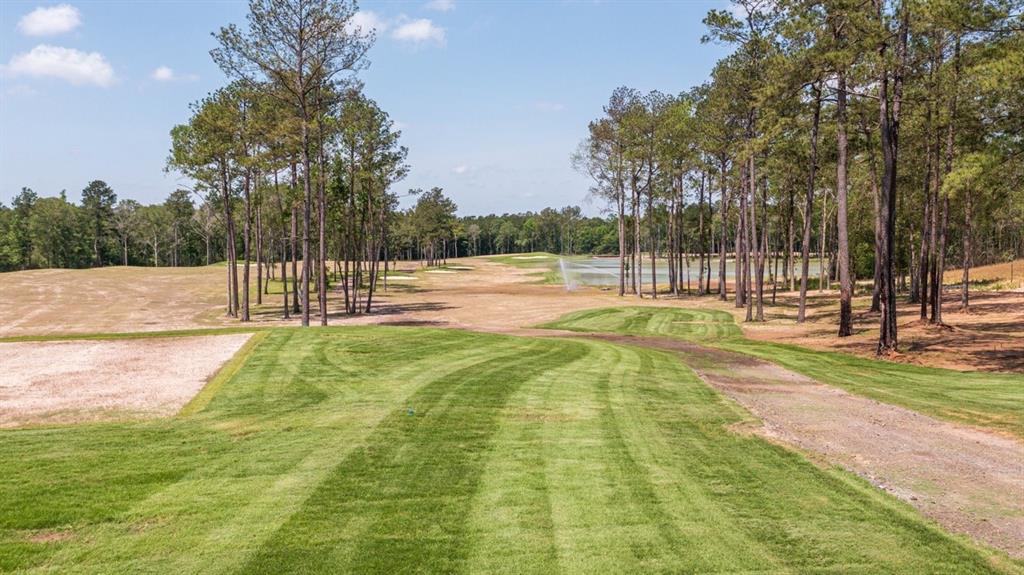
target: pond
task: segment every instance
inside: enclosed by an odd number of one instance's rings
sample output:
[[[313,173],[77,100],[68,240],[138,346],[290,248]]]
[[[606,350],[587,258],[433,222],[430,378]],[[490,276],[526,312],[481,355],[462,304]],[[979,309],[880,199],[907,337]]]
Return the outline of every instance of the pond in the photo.
[[[605,287],[619,285],[619,263],[617,257],[564,257],[559,259],[559,266],[565,286],[570,287],[581,285]],[[691,258],[688,269],[682,270],[682,277],[685,284],[687,270],[694,287],[699,277],[699,259]],[[660,258],[657,261],[657,283],[668,285],[668,261]],[[641,277],[645,285],[651,283],[650,258],[644,258]],[[717,285],[719,259],[716,257],[711,260],[711,282],[713,288]],[[735,260],[726,258],[726,273],[727,281],[732,281],[735,276]],[[809,269],[809,277],[816,277],[820,269],[817,258],[811,258]],[[770,260],[766,262],[765,277],[769,277],[768,263],[774,263]],[[799,274],[799,258],[795,258],[795,269]],[[780,259],[778,273],[782,275],[783,263]]]

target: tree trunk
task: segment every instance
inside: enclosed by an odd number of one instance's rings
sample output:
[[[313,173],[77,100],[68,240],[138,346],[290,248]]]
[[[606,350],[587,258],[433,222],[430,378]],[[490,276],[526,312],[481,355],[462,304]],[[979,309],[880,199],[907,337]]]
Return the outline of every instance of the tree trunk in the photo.
[[[795,276],[793,267],[794,235],[795,199],[795,188],[791,186],[788,192],[787,221],[786,252],[784,260],[784,281],[786,288],[790,291],[795,290]]]
[[[311,276],[310,263],[310,234],[311,218],[312,188],[310,180],[311,173],[310,148],[308,129],[309,115],[304,99],[301,105],[301,138],[302,148],[301,157],[303,169],[302,259],[301,326],[308,327],[310,320],[310,306],[309,297]],[[301,84],[301,77],[298,82]]]
[[[960,313],[969,313],[969,273],[971,265],[972,237],[971,195],[969,191],[964,191],[964,226],[962,234],[963,236],[963,253],[962,266],[963,270],[962,281],[961,304]]]
[[[882,219],[880,238],[883,244],[881,268],[882,284],[881,299],[882,309],[876,354],[882,357],[898,351],[898,341],[894,269],[894,237],[896,214],[896,193],[899,126],[908,31],[908,8],[903,6],[897,44],[897,68],[892,75],[893,91],[891,104],[889,94],[890,72],[888,65],[883,65],[879,85],[879,127],[883,157],[883,168],[882,191],[880,204]],[[879,51],[884,63],[889,39],[880,44]],[[876,0],[879,23],[884,22],[880,3]]]
[[[222,195],[224,206],[226,241],[226,255],[228,266],[227,272],[228,294],[228,315],[233,317],[237,316],[238,302],[237,279],[237,268],[235,260],[234,231],[234,224],[232,214],[230,196],[230,187],[227,174],[227,167],[222,165],[221,172]]]
[[[838,337],[846,337],[852,335],[852,286],[849,267],[849,249],[847,207],[847,119],[846,104],[847,106],[846,79],[845,74],[839,73],[838,79],[836,119],[837,119],[837,241],[840,293],[840,316]]]
[[[637,187],[636,173],[633,176],[633,278],[633,292],[639,298],[643,299],[643,251],[641,250],[640,233],[640,191]]]
[[[250,321],[250,254],[251,232],[251,200],[250,196],[251,174],[247,169],[244,178],[243,192],[244,194],[244,215],[245,219],[243,223],[243,255],[244,259],[243,270],[242,303],[242,312],[241,321],[246,322]]]
[[[763,321],[763,306],[762,302],[763,290],[763,261],[762,252],[763,246],[757,230],[756,209],[757,204],[755,158],[753,153],[748,161],[749,195],[749,244],[752,249],[753,265],[748,265],[748,270],[752,271],[755,276],[751,285],[751,296],[748,302],[747,320]],[[756,314],[752,317],[753,300],[756,294]]]
[[[647,210],[648,232],[651,266],[651,291],[652,299],[657,299],[657,288],[656,265],[657,246],[653,204],[654,188],[651,182],[651,176],[652,168],[649,167],[648,175],[647,196]]]
[[[727,242],[728,226],[728,194],[726,164],[725,159],[720,159],[721,188],[720,197],[720,219],[721,223],[719,247],[719,271],[718,286],[719,298],[722,302],[727,300],[726,273]]]
[[[317,114],[318,158],[318,279],[318,303],[320,318],[320,324],[324,326],[328,325],[327,308],[327,268],[326,219],[324,141],[322,119],[322,114]],[[317,104],[319,109],[321,103],[318,91]]]
[[[256,210],[255,219],[256,227],[255,237],[256,241],[256,270],[257,280],[256,301],[257,305],[261,305],[264,291],[263,272],[263,263],[264,256],[263,252],[261,206],[257,205]]]
[[[957,100],[960,71],[960,57],[961,41],[958,35],[955,40],[954,57],[954,73],[953,84],[949,100],[949,114],[946,134],[944,166],[939,174],[936,184],[937,193],[941,193],[944,176],[952,170],[955,148],[955,127],[957,115]],[[942,325],[942,292],[944,276],[950,202],[948,193],[942,197],[942,217],[936,263],[936,279],[934,287],[935,297],[932,312],[931,323]]]
[[[947,232],[949,212],[949,199],[947,195],[942,198],[942,214],[940,222],[940,227],[936,249],[936,257],[932,291],[933,297],[930,324],[943,325],[942,313],[943,279],[945,268],[945,257],[947,238]]]
[[[828,197],[827,194],[822,196],[822,200],[821,204],[822,210],[820,223],[819,250],[819,281],[818,292],[822,293],[828,286],[827,276],[828,272],[828,268],[825,262],[825,255],[827,248],[827,224],[828,220],[827,213],[827,201]]]
[[[736,308],[742,308],[745,304],[746,299],[745,244],[745,216],[746,208],[745,203],[746,193],[744,177],[744,170],[741,166],[740,184],[737,188],[738,197],[737,208],[737,224],[735,234],[735,246],[734,281],[735,285],[734,304]]]
[[[815,178],[818,160],[817,148],[821,106],[821,87],[820,82],[816,82],[812,87],[815,97],[811,136],[811,154],[803,224],[803,234],[801,250],[801,278],[797,321],[802,324],[806,319],[806,297],[808,282],[810,252],[809,252],[815,185]]]
[[[704,269],[705,247],[704,224],[704,202],[705,174],[702,170],[698,201],[698,231],[699,253],[698,295],[704,295]]]

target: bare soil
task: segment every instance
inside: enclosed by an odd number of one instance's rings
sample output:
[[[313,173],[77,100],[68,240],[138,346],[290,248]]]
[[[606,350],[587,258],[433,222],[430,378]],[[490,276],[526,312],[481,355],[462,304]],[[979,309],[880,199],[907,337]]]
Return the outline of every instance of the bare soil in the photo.
[[[50,269],[0,273],[0,337],[51,334],[154,331],[190,328],[204,325],[203,316],[223,303],[226,268],[221,265],[195,268],[112,267],[78,270]]]
[[[947,291],[943,297],[943,325],[930,325],[919,320],[919,305],[899,300],[897,306],[900,353],[892,358],[896,361],[964,371],[986,371],[1024,373],[1024,292],[995,292],[979,291],[971,293],[971,314],[960,313],[959,292]],[[870,312],[870,296],[857,297],[853,302],[854,334],[845,338],[838,337],[838,297],[835,292],[809,293],[807,322],[800,324],[796,323],[798,296],[787,294],[777,296],[777,305],[765,308],[767,323],[744,323],[745,311],[737,309],[730,303],[720,307],[733,313],[748,338],[795,344],[813,349],[844,352],[864,357],[874,357],[878,334],[879,314]]]
[[[1019,558],[1024,558],[1024,444],[1014,439],[937,420],[913,411],[847,393],[762,360],[667,338],[593,335],[603,340],[676,352],[709,384],[734,399],[764,422],[759,432],[771,440],[794,446],[818,460],[842,466],[910,504],[951,531],[966,534]]]
[[[403,325],[430,325],[526,335],[537,333],[529,327],[572,311],[620,305],[659,305],[714,308],[732,312],[748,337],[796,344],[812,348],[873,357],[877,335],[878,314],[868,312],[870,297],[854,298],[854,336],[837,338],[838,298],[835,291],[810,292],[808,322],[796,324],[797,296],[779,291],[775,306],[766,306],[767,323],[743,323],[744,313],[729,302],[720,302],[716,296],[674,298],[663,294],[659,299],[615,296],[614,291],[588,287],[570,292],[559,286],[539,284],[538,269],[507,266],[482,257],[452,260],[446,273],[419,273],[416,263],[401,263],[395,273],[416,279],[393,282],[388,292],[377,291],[374,314],[351,318],[340,313],[340,291],[329,292],[330,322],[348,324],[393,323]],[[237,320],[223,317],[225,266],[210,266],[201,268],[132,268],[115,267],[86,270],[40,270],[0,274],[0,336],[180,329],[219,325],[238,325]],[[944,328],[918,322],[918,307],[900,300],[898,309],[901,352],[893,360],[960,370],[1024,372],[1024,291],[972,292],[972,314],[959,314],[958,291],[948,291],[944,299]],[[285,322],[280,314],[280,296],[270,295],[263,306],[253,306],[254,323],[264,325],[298,324],[297,317]],[[979,268],[977,273],[998,276],[1009,271],[1009,263],[991,268]]]
[[[165,415],[173,414],[192,398],[218,369],[247,341],[251,333],[193,337],[168,337],[114,340],[0,343],[0,356],[3,366],[0,370],[0,429],[30,424],[52,424]]]

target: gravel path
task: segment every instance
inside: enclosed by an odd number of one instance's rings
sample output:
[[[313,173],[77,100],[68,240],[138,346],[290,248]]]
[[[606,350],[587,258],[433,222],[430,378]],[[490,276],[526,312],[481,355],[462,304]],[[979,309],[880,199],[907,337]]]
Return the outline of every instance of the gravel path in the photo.
[[[758,432],[770,439],[797,447],[815,459],[847,468],[910,504],[951,531],[967,534],[1016,558],[1024,558],[1024,444],[1015,439],[938,420],[912,411],[862,397],[822,384],[768,362],[673,339],[595,334],[587,337],[675,352],[709,384],[732,398],[761,419],[764,425]]]

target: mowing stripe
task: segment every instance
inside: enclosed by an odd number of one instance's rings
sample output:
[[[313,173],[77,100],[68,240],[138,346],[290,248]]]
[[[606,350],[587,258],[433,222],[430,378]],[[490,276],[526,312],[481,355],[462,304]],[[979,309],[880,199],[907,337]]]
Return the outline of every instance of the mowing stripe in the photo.
[[[415,414],[399,408],[381,423],[363,446],[358,446],[311,495],[304,507],[279,529],[259,553],[241,570],[248,573],[278,573],[326,570],[332,565],[345,565],[350,572],[395,572],[417,568],[443,572],[459,571],[467,556],[463,533],[471,499],[476,490],[485,460],[482,456],[497,426],[499,412],[512,393],[527,379],[541,372],[565,350],[563,346],[523,339],[511,352],[487,354],[479,363],[431,382],[409,398]]]

